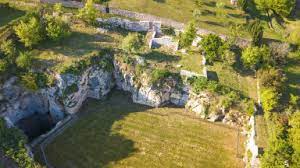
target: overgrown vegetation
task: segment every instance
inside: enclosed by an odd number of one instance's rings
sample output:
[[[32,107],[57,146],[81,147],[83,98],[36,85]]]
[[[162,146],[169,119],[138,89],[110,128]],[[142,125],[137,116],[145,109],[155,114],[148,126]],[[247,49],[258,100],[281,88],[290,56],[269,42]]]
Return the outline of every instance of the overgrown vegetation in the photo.
[[[24,168],[37,168],[42,167],[35,163],[30,157],[26,148],[25,149],[25,145],[27,142],[26,136],[18,129],[13,127],[9,129],[6,125],[4,118],[0,118],[0,149],[6,156],[11,158],[16,162],[19,167]]]

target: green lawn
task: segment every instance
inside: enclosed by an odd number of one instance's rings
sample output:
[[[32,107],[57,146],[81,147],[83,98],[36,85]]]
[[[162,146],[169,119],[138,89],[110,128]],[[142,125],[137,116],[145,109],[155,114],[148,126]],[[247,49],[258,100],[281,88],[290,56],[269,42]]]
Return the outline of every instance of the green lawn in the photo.
[[[243,167],[242,160],[237,158],[237,135],[236,130],[221,124],[214,124],[206,122],[196,118],[190,113],[186,112],[180,108],[157,108],[153,109],[148,107],[132,103],[130,96],[123,93],[114,91],[106,101],[89,100],[84,106],[81,111],[79,120],[72,126],[67,129],[50,144],[46,148],[46,153],[51,164],[55,167],[65,168],[70,167],[74,168],[115,167],[173,167],[191,167],[222,168]],[[242,144],[244,139],[240,136],[239,154],[243,154]]]
[[[241,72],[238,71],[242,70],[237,67],[236,68],[229,66],[222,62],[215,62],[212,66],[208,66],[208,71],[211,72],[216,73],[217,80],[222,84],[228,86],[232,88],[240,91],[246,96],[254,99],[255,100],[257,99],[257,95],[256,80],[253,76],[254,75],[242,74],[245,72],[241,71]]]
[[[288,92],[293,94],[296,95],[300,96],[300,51],[292,53],[290,53],[288,57],[288,63],[286,67],[285,65],[285,71],[287,75],[288,81]]]
[[[266,149],[266,148],[268,145],[268,133],[267,122],[265,120],[263,115],[258,115],[255,117],[256,127],[256,141],[259,148]]]

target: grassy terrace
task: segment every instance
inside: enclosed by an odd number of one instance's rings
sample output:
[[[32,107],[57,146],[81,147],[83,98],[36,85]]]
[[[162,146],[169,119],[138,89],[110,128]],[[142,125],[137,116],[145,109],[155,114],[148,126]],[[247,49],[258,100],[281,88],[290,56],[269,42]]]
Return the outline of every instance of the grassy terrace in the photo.
[[[51,144],[46,147],[46,153],[50,162],[53,166],[62,168],[69,167],[79,168],[108,167],[204,167],[221,168],[243,167],[242,160],[237,158],[237,137],[236,130],[220,124],[214,124],[202,121],[190,115],[180,108],[158,108],[154,109],[144,106],[132,103],[130,96],[120,92],[115,91],[109,96],[108,100],[100,102],[93,100],[89,100],[82,109],[80,115],[80,119],[54,140]],[[243,153],[242,145],[244,137],[240,137],[239,154]]]

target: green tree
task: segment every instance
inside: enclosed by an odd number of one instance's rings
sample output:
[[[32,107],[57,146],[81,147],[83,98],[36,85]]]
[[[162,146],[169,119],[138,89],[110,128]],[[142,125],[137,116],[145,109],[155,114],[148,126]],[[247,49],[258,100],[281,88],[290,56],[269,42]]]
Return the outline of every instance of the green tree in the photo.
[[[20,39],[20,41],[24,43],[25,47],[32,47],[32,46],[37,44],[42,40],[43,40],[42,26],[39,19],[36,17],[31,17],[27,22],[21,21],[18,25],[14,27],[14,29],[17,35]]]
[[[141,35],[137,33],[129,33],[124,39],[122,43],[122,49],[128,52],[132,53],[137,52],[142,48],[143,44],[143,39],[142,35]]]
[[[179,44],[181,48],[189,47],[191,46],[193,41],[196,37],[197,29],[196,29],[194,21],[190,21],[192,22],[189,22],[185,29],[183,33],[180,34],[180,37]]]
[[[2,59],[0,59],[0,74],[6,72],[8,68],[9,64],[6,60]]]
[[[223,54],[224,50],[224,43],[222,39],[217,35],[213,34],[210,34],[204,37],[203,38],[200,43],[201,47],[204,51],[207,62],[211,63],[216,60]]]
[[[261,62],[262,58],[261,51],[259,47],[248,47],[242,52],[242,56],[241,58],[244,66],[248,68],[257,69],[259,65]]]
[[[292,157],[292,161],[291,166],[292,168],[296,168],[300,167],[300,112],[295,112],[290,118],[290,123],[289,121],[290,126],[289,133],[289,140],[292,146],[294,151]]]
[[[248,26],[248,32],[250,33],[252,40],[252,45],[256,46],[260,46],[262,43],[263,36],[264,30],[260,20],[256,19],[256,20],[251,21]]]
[[[78,17],[83,20],[87,23],[91,24],[95,24],[96,23],[96,19],[99,12],[99,10],[95,8],[94,3],[94,1],[92,0],[87,0],[84,7],[80,9],[79,10]]]
[[[269,19],[270,26],[272,27],[271,20],[271,13],[272,11],[275,16],[286,17],[288,17],[292,11],[295,7],[296,0],[255,0],[256,5],[261,11],[265,12],[267,16]]]
[[[30,52],[21,52],[17,58],[16,61],[17,66],[20,68],[29,69],[31,67],[32,61],[33,61],[32,56]]]
[[[275,90],[277,89],[271,88],[266,88],[268,89],[264,89],[261,94],[262,104],[263,109],[265,113],[265,116],[268,120],[271,116],[271,112],[277,108],[279,104],[279,102],[280,94]]]
[[[4,54],[10,58],[14,59],[12,58],[15,56],[16,52],[16,48],[14,42],[10,39],[6,41],[3,41],[0,47],[0,49]],[[13,60],[11,60],[9,61],[13,62]]]
[[[68,24],[59,17],[56,17],[50,16],[47,18],[47,22],[46,29],[47,35],[51,40],[55,41],[59,41],[64,38],[70,35],[70,28]]]

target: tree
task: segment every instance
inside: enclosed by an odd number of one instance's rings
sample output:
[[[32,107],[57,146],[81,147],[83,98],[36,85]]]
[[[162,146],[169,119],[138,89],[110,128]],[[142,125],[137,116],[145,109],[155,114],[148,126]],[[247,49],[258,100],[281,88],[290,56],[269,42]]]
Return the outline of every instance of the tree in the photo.
[[[123,49],[128,52],[132,53],[137,52],[142,48],[143,44],[143,38],[140,34],[136,33],[129,33],[124,39],[122,43],[122,49]]]
[[[51,40],[55,41],[59,41],[64,38],[70,35],[70,28],[68,24],[59,17],[56,17],[51,16],[47,17],[47,22],[46,29],[47,35]]]
[[[270,26],[272,27],[271,20],[271,13],[272,11],[275,16],[286,17],[288,17],[294,8],[295,6],[296,0],[255,0],[256,5],[261,11],[265,12],[267,16],[269,19]]]
[[[289,130],[289,139],[290,143],[292,146],[294,151],[292,157],[292,161],[291,166],[292,168],[296,168],[300,167],[300,112],[296,112],[291,116],[290,121],[289,123],[291,128]]]
[[[20,41],[24,43],[25,47],[33,47],[31,46],[38,44],[42,39],[43,41],[42,26],[39,19],[36,17],[31,17],[27,22],[21,21],[18,25],[14,27],[14,29],[17,35],[20,39]]]
[[[0,47],[0,49],[7,57],[12,58],[14,57],[16,53],[16,49],[15,45],[11,39],[10,39],[6,41],[3,41]],[[8,60],[9,62],[13,62],[13,60]]]
[[[203,38],[200,43],[201,47],[204,51],[206,55],[205,54],[206,60],[210,63],[211,63],[220,57],[220,55],[222,55],[224,51],[224,43],[222,39],[218,36],[214,34],[210,34],[207,36],[203,37]]]
[[[287,167],[287,165],[290,159],[292,152],[292,150],[287,138],[287,128],[282,123],[274,122],[275,123],[271,122],[268,125],[268,127],[271,127],[270,132],[271,132],[269,136],[268,142],[268,146],[262,158],[261,159],[261,167],[264,168],[283,168]]]
[[[17,57],[16,62],[16,63],[19,68],[29,69],[31,67],[32,61],[33,60],[30,52],[21,52],[19,56]]]
[[[96,19],[99,12],[95,7],[94,4],[93,0],[87,0],[84,7],[80,9],[79,10],[78,16],[79,18],[84,20],[86,22],[90,24],[94,24],[96,23]]]
[[[180,39],[179,44],[181,48],[189,47],[191,46],[194,39],[196,38],[197,30],[195,26],[195,24],[192,20],[191,23],[190,21],[182,34],[180,34]]]
[[[0,59],[0,74],[6,72],[8,68],[9,65],[7,61],[3,59]]]
[[[277,89],[271,88],[266,88],[268,89],[264,89],[261,94],[262,104],[263,109],[265,113],[265,117],[268,119],[270,118],[271,114],[271,112],[277,108],[279,104],[279,102],[280,94],[275,90]]]
[[[241,58],[243,63],[245,67],[255,69],[257,69],[260,63],[261,63],[262,57],[262,56],[260,52],[261,51],[259,47],[248,47],[242,52],[242,56]]]
[[[248,27],[248,32],[250,33],[252,40],[252,45],[256,46],[260,46],[262,44],[263,34],[263,26],[261,24],[260,20],[256,19],[251,22],[250,23]]]

